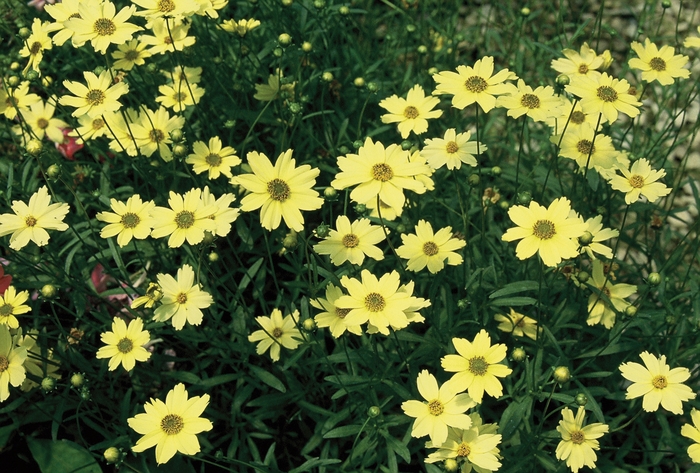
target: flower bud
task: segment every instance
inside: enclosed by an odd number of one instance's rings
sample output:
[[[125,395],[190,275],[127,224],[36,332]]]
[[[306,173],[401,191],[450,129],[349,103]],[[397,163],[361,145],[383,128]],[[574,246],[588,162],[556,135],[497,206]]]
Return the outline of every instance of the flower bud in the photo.
[[[174,156],[178,158],[182,158],[188,155],[188,147],[181,143],[177,143],[179,144],[175,144],[172,148],[172,152]]]
[[[470,303],[468,299],[459,299],[457,303],[457,307],[462,310],[466,309],[469,305],[469,303]]]
[[[204,233],[204,237],[202,241],[202,245],[207,246],[205,245],[209,245],[213,243],[215,239],[215,235],[209,231],[205,231]]]
[[[25,148],[28,154],[32,155],[33,156],[37,156],[41,153],[43,146],[40,140],[32,139],[27,144]]]
[[[570,79],[568,75],[564,74],[559,74],[556,79],[556,83],[561,86],[565,86],[570,84]]]
[[[658,272],[654,272],[649,274],[647,281],[651,286],[658,286],[661,282],[661,276]]]
[[[59,166],[55,164],[51,164],[47,169],[46,174],[48,178],[52,179],[56,179],[60,174],[61,170],[60,166]]]
[[[356,149],[358,149],[362,147],[363,145],[363,141],[361,140],[357,140],[353,142],[353,147]]]
[[[511,356],[513,360],[517,362],[521,362],[525,360],[527,356],[527,355],[526,351],[521,347],[516,347],[512,352]]]
[[[314,7],[318,9],[323,9],[326,5],[326,4],[325,0],[314,0]]]
[[[20,78],[17,76],[10,76],[7,80],[7,82],[10,87],[14,87],[18,86],[20,82]]]
[[[48,299],[52,298],[56,295],[57,291],[57,287],[52,284],[46,284],[41,288],[40,292],[42,296],[46,299]]]
[[[273,51],[273,55],[276,57],[282,57],[283,53],[283,49],[279,47],[275,47]]]
[[[634,317],[637,313],[638,309],[634,305],[630,305],[625,308],[625,315],[629,317]]]
[[[314,232],[317,237],[320,238],[325,238],[329,236],[330,232],[330,226],[322,223],[318,226]]]
[[[553,376],[554,380],[559,383],[562,384],[570,380],[571,376],[569,368],[565,366],[559,366],[554,369]]]
[[[531,193],[527,191],[522,191],[524,192],[520,192],[517,196],[517,200],[519,204],[523,205],[527,205],[531,202],[532,198]]]
[[[322,80],[326,82],[329,82],[333,81],[334,77],[332,73],[329,71],[325,71],[322,75]]]
[[[70,377],[70,382],[73,387],[78,388],[82,386],[85,380],[84,375],[81,373],[75,373]]]
[[[582,283],[586,283],[589,280],[590,276],[586,271],[580,271],[576,276],[577,280]]]
[[[341,6],[338,11],[342,15],[348,15],[350,12],[349,8],[346,6]]]
[[[26,40],[31,35],[31,31],[30,29],[26,27],[23,27],[19,29],[18,34],[21,38]]]
[[[588,399],[586,395],[582,393],[578,393],[575,397],[575,401],[577,405],[581,406],[585,406],[587,404],[588,400]]]
[[[500,176],[502,172],[502,169],[498,166],[494,166],[491,170],[492,174],[495,176]]]
[[[372,407],[368,408],[367,415],[371,418],[375,418],[381,414],[381,410],[380,407],[376,406],[370,406]]]
[[[510,203],[506,200],[503,200],[499,201],[499,207],[504,210],[508,210],[510,206]]]
[[[405,140],[401,142],[401,148],[404,150],[410,150],[412,146],[412,145],[411,141],[407,140]]]
[[[280,45],[284,46],[288,46],[292,42],[292,38],[289,34],[285,33],[283,33],[278,36],[278,41]]]
[[[365,81],[363,77],[356,77],[353,82],[354,86],[358,87],[356,88],[361,88],[365,86]]]
[[[307,53],[312,51],[313,47],[312,43],[306,41],[304,42],[303,42],[301,47],[304,52],[308,52]]]
[[[118,462],[121,456],[121,452],[115,447],[110,447],[104,451],[103,455],[106,462],[110,464],[113,464]]]
[[[406,31],[409,33],[414,33],[416,30],[416,26],[412,24],[408,24],[407,26],[406,24]]]
[[[480,176],[477,174],[471,174],[468,178],[468,183],[473,187],[479,185],[480,181]]]
[[[291,6],[293,4],[293,0],[282,0],[282,5],[285,6]]]
[[[36,70],[32,69],[31,69],[27,71],[25,75],[25,78],[30,81],[33,81],[39,78],[39,74]]]
[[[672,5],[671,1],[669,0],[663,0],[661,4],[662,8],[666,9],[671,7]]]
[[[168,133],[169,134],[172,141],[177,143],[183,141],[184,137],[184,135],[181,129],[175,129]]]
[[[324,189],[324,193],[323,194],[325,199],[329,201],[333,201],[337,200],[337,190],[332,187],[329,186]]]
[[[419,45],[417,49],[417,52],[420,54],[426,54],[428,51],[427,47],[424,45]]]
[[[453,458],[449,458],[444,461],[444,469],[449,472],[455,472],[459,469],[459,465],[457,461]]]
[[[578,240],[580,245],[582,246],[586,246],[592,243],[593,241],[593,236],[589,231],[585,231],[579,238]]]
[[[284,248],[288,249],[292,249],[296,247],[298,243],[298,241],[297,232],[293,231],[288,232],[285,236],[282,243]]]
[[[363,214],[367,212],[367,208],[365,204],[357,204],[355,207],[355,211],[359,214]]]
[[[81,389],[79,394],[80,398],[84,401],[89,401],[91,397],[91,394],[89,389],[85,386],[84,385]]]
[[[675,325],[677,321],[677,319],[674,315],[670,314],[665,317],[665,321],[667,325]]]
[[[367,84],[367,88],[369,92],[376,93],[379,89],[379,85],[374,82],[370,82]]]
[[[224,123],[224,127],[228,129],[235,127],[236,123],[236,121],[234,120],[228,120]]]
[[[56,385],[56,380],[53,378],[48,376],[44,378],[43,378],[41,382],[41,387],[46,393],[50,392],[54,389]]]
[[[527,17],[531,14],[531,10],[527,7],[523,7],[520,11],[521,16],[526,17]]]
[[[307,332],[313,332],[316,328],[316,324],[314,320],[315,319],[309,318],[303,321],[302,325],[303,329]]]
[[[211,252],[208,256],[208,260],[211,262],[217,262],[219,259],[219,254],[215,252]]]
[[[402,224],[404,223],[399,223],[396,227],[396,231],[399,233],[405,233],[407,230],[406,225]]]

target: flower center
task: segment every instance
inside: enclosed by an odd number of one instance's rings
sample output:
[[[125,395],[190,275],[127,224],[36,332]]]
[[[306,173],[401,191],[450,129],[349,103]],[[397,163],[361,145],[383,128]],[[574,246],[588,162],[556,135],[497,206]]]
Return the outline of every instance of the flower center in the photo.
[[[371,312],[379,312],[383,310],[386,306],[386,302],[384,298],[381,294],[372,292],[374,293],[370,293],[365,297],[364,302],[366,309]]]
[[[414,119],[418,117],[419,113],[418,109],[416,107],[412,106],[407,106],[404,111],[404,116],[409,119]]]
[[[163,131],[158,129],[152,129],[149,133],[149,137],[151,141],[158,144],[159,143],[165,138],[165,135]]]
[[[384,163],[377,163],[372,166],[372,177],[376,180],[383,182],[388,181],[393,178],[394,174],[392,168],[388,165]]]
[[[571,440],[574,444],[578,445],[584,443],[585,439],[585,435],[583,431],[579,430],[570,433]]]
[[[97,118],[92,121],[92,129],[96,131],[104,127],[105,123],[104,122],[101,118]]]
[[[467,457],[471,452],[470,446],[463,442],[458,446],[456,453],[457,457]]]
[[[27,227],[32,227],[36,225],[37,221],[38,220],[34,217],[30,215],[25,218],[25,223]]]
[[[533,226],[533,235],[541,239],[546,240],[552,238],[556,234],[555,227],[554,223],[548,220],[537,220]]]
[[[444,411],[444,407],[443,403],[439,400],[435,399],[436,400],[431,400],[428,404],[428,409],[430,414],[434,416],[438,416],[442,414]]]
[[[124,57],[127,61],[132,61],[132,62],[138,59],[139,57],[139,51],[135,50],[129,50],[125,52]]]
[[[169,36],[163,39],[163,42],[166,44],[171,44],[173,43],[173,39]]]
[[[195,216],[193,212],[187,211],[182,211],[177,214],[175,218],[175,222],[178,228],[185,229],[192,227],[195,221]]]
[[[167,414],[161,421],[160,425],[162,430],[168,435],[175,435],[179,433],[183,430],[184,426],[184,421],[182,417],[178,415],[174,414]]]
[[[587,64],[580,64],[578,67],[578,73],[584,75],[582,74],[587,74],[587,73],[589,70],[589,68]]]
[[[433,256],[439,253],[439,249],[438,245],[434,242],[430,241],[429,242],[425,242],[422,247],[422,250],[426,256]]]
[[[0,373],[2,373],[7,370],[7,369],[9,366],[9,361],[7,357],[0,355]]]
[[[117,346],[118,351],[124,354],[127,354],[131,352],[133,348],[133,343],[131,339],[125,337],[118,342],[116,346]]]
[[[484,357],[480,356],[469,359],[469,363],[468,370],[473,374],[479,376],[484,376],[487,372],[488,366],[489,366]]]
[[[35,55],[40,52],[43,48],[41,43],[37,41],[38,42],[34,42],[29,49],[31,55]]]
[[[571,116],[571,117],[570,121],[575,124],[578,125],[582,124],[585,120],[586,116],[583,112],[579,111],[574,111]]]
[[[275,338],[279,338],[283,335],[283,331],[281,328],[277,327],[276,326],[272,332],[272,336]]]
[[[37,125],[40,129],[44,129],[48,127],[49,123],[49,121],[44,118],[41,118],[37,120]]]
[[[68,19],[75,18],[81,19],[81,15],[78,13],[72,13],[68,18]]]
[[[652,380],[652,385],[657,389],[663,389],[667,387],[668,385],[668,381],[666,377],[662,375],[656,375]]]
[[[217,167],[221,165],[222,161],[222,157],[218,154],[213,153],[209,154],[205,157],[205,162],[209,165],[213,167]]]
[[[666,70],[666,62],[662,59],[659,57],[653,57],[649,62],[650,67],[654,70],[657,71],[662,71]]]
[[[521,98],[521,105],[527,108],[532,109],[539,108],[541,103],[539,97],[533,94],[524,94]]]
[[[178,294],[176,298],[176,302],[179,304],[186,304],[188,300],[188,297],[186,293],[181,292],[181,293]]]
[[[159,0],[157,6],[159,11],[164,13],[168,13],[174,10],[175,9],[175,5],[173,1],[171,0]]]
[[[612,87],[608,86],[600,86],[597,90],[597,95],[599,99],[605,102],[613,102],[618,99],[618,95],[616,91]]]
[[[281,179],[275,178],[267,183],[267,190],[270,195],[272,199],[277,201],[282,202],[286,201],[290,196],[291,192],[289,187],[287,183]]]
[[[173,100],[174,100],[179,103],[184,102],[187,98],[187,94],[186,94],[183,92],[176,92],[173,96]]]
[[[577,150],[581,153],[585,155],[592,154],[595,152],[595,148],[592,142],[588,140],[580,140],[577,144]]]
[[[95,21],[93,26],[94,32],[101,36],[108,36],[113,34],[116,30],[116,26],[112,20],[105,18],[100,18]]]
[[[628,180],[630,184],[633,188],[643,188],[645,183],[644,178],[640,175],[635,174],[631,176],[630,176]]]
[[[488,88],[488,84],[484,78],[477,76],[472,76],[467,79],[464,84],[466,88],[469,92],[475,93],[479,93],[484,91]]]
[[[0,316],[2,317],[6,317],[12,314],[13,310],[13,306],[11,304],[5,303],[4,305],[0,306]]]
[[[340,318],[340,319],[344,319],[347,315],[352,309],[342,308],[340,308],[336,307],[335,310],[336,316]]]
[[[342,239],[342,244],[347,248],[353,248],[358,246],[359,244],[359,239],[357,235],[350,233],[352,234],[346,234]]]
[[[459,151],[459,147],[456,142],[452,141],[451,141],[447,143],[446,148],[446,152],[449,154],[453,154]]]
[[[89,104],[93,106],[102,104],[106,97],[105,93],[99,89],[92,89],[87,92],[85,99]]]
[[[124,227],[128,229],[135,228],[140,222],[139,216],[130,212],[128,212],[121,216],[121,222]]]

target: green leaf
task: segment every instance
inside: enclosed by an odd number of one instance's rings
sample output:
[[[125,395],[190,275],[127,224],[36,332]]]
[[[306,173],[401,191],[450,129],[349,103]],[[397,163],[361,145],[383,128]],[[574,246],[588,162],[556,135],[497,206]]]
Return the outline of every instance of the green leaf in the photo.
[[[283,393],[286,393],[286,388],[280,380],[270,373],[259,367],[251,365],[250,368],[253,373],[264,383],[273,388]]]
[[[27,443],[34,459],[37,463],[42,473],[103,473],[98,464],[89,452],[78,444],[65,440],[54,441],[27,437]]]
[[[321,466],[336,464],[342,461],[338,459],[321,459],[316,457],[308,460],[298,467],[293,469],[288,472],[291,473],[295,473],[312,472],[314,468]]]
[[[527,291],[535,290],[539,288],[539,283],[535,281],[519,281],[507,285],[489,295],[489,299],[499,298],[504,296]]]
[[[361,431],[362,427],[361,425],[348,425],[335,428],[325,433],[323,436],[324,439],[333,438],[339,438],[351,436],[356,434]]]
[[[501,427],[500,432],[504,440],[509,438],[515,431],[531,406],[532,401],[532,397],[526,397],[519,401],[511,403],[505,410],[499,423]]]
[[[240,377],[240,375],[235,373],[231,373],[227,374],[224,374],[205,379],[198,383],[200,386],[207,387],[211,387],[227,383],[236,379]]]
[[[537,302],[536,299],[529,297],[512,297],[508,298],[500,298],[493,301],[490,305],[497,306],[506,306],[513,307],[518,306],[533,305]]]

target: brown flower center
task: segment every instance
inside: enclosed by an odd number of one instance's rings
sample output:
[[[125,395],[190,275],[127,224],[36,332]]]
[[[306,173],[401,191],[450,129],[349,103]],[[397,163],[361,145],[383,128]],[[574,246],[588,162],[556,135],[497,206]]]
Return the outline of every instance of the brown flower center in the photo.
[[[81,19],[81,15],[78,13],[71,13],[73,14],[69,15],[68,19],[75,18]]]
[[[121,216],[121,223],[125,228],[130,229],[135,228],[139,224],[141,220],[137,214],[130,212],[128,212]]]
[[[43,48],[41,43],[37,41],[38,42],[34,42],[29,49],[31,55],[35,55],[40,52]]]
[[[178,304],[186,304],[188,300],[188,297],[186,293],[180,292],[175,299]]]
[[[555,227],[554,223],[548,220],[537,220],[533,226],[533,234],[538,238],[544,240],[550,239],[556,234]]]
[[[583,431],[579,430],[570,433],[571,440],[574,444],[578,445],[583,443],[585,440],[585,435]]]
[[[149,137],[151,141],[157,144],[159,144],[165,137],[165,135],[163,131],[159,129],[152,129],[149,133]]]
[[[349,233],[351,234],[346,234],[342,239],[342,244],[347,248],[354,248],[358,246],[360,241],[356,234]]]
[[[587,73],[589,70],[589,68],[587,64],[580,64],[578,67],[578,73],[581,74],[587,74]]]
[[[666,62],[662,59],[659,57],[653,57],[649,62],[650,67],[654,70],[657,71],[662,71],[666,70]]]
[[[124,59],[132,62],[138,59],[140,55],[139,51],[135,50],[127,50],[124,55]]]
[[[459,147],[455,141],[449,141],[446,146],[446,152],[449,154],[453,154],[459,151]]]
[[[286,201],[290,196],[291,192],[290,188],[286,182],[280,179],[276,178],[267,183],[267,190],[270,195],[272,199],[277,201],[282,202]]]
[[[667,387],[668,385],[668,380],[665,376],[661,375],[656,375],[652,380],[652,385],[657,389],[663,389]]]
[[[7,370],[9,366],[9,362],[8,358],[2,355],[0,355],[0,373],[2,373]]]
[[[10,304],[6,303],[1,306],[0,307],[0,316],[2,317],[6,317],[12,314],[13,310],[13,306]]]
[[[106,98],[105,94],[102,90],[98,89],[89,90],[85,97],[85,99],[89,104],[93,106],[102,104]]]
[[[25,218],[25,223],[27,227],[32,227],[36,225],[37,221],[38,220],[34,217],[30,215]]]
[[[469,359],[468,371],[477,376],[484,376],[487,372],[488,367],[489,365],[485,358],[481,356],[477,356]]]
[[[570,121],[575,124],[578,125],[582,124],[585,120],[586,116],[583,112],[579,111],[574,111],[571,116],[571,117]]]
[[[430,241],[429,242],[425,242],[422,247],[422,250],[425,255],[429,256],[433,256],[439,253],[439,249],[438,245],[434,242]]]
[[[541,104],[539,97],[533,94],[524,94],[521,98],[521,105],[527,108],[532,109],[539,108]]]
[[[117,346],[118,351],[124,354],[130,353],[132,351],[133,347],[133,343],[131,339],[125,337],[118,342],[116,346]]]
[[[467,457],[471,452],[470,446],[463,442],[458,446],[456,453],[457,457]]]
[[[372,177],[376,180],[383,182],[388,181],[393,178],[394,174],[392,168],[388,165],[384,163],[377,163],[372,166]]]
[[[381,294],[373,292],[366,295],[364,301],[366,309],[371,312],[379,312],[383,310],[386,306],[386,302],[384,298]]]
[[[428,404],[428,409],[430,414],[434,416],[438,416],[442,414],[444,411],[444,405],[440,400],[434,399],[436,400],[431,400]]]
[[[618,99],[618,95],[616,91],[612,87],[608,86],[600,86],[597,90],[597,95],[599,99],[605,102],[614,102]]]
[[[585,155],[592,154],[595,152],[595,148],[592,142],[584,139],[585,140],[580,140],[577,144],[577,150],[581,153]]]
[[[628,180],[630,184],[633,188],[643,188],[645,184],[644,178],[640,175],[635,174],[631,176],[630,176]]]
[[[272,336],[275,338],[280,338],[283,334],[284,333],[282,329],[276,326],[272,332]]]
[[[49,121],[44,118],[40,118],[37,120],[37,124],[38,128],[42,129],[46,129],[48,127],[49,123]]]
[[[187,98],[187,94],[183,92],[177,92],[173,95],[172,99],[179,103],[184,102]]]
[[[206,163],[210,166],[215,167],[217,167],[221,165],[222,161],[222,157],[218,154],[214,153],[210,153],[204,158]]]
[[[486,80],[481,77],[477,76],[472,76],[467,79],[464,84],[466,88],[469,92],[475,93],[479,93],[484,91],[488,88],[488,84]]]
[[[407,106],[404,111],[404,116],[409,119],[414,119],[418,117],[419,113],[418,109],[416,107],[412,106]]]
[[[167,414],[161,421],[160,425],[162,430],[168,435],[175,435],[179,433],[183,430],[184,426],[184,421],[182,417],[178,415],[174,414]]]
[[[104,121],[100,118],[99,118],[92,120],[92,129],[96,131],[104,127],[105,125]]]
[[[195,216],[193,212],[189,211],[184,211],[184,210],[175,215],[175,222],[178,228],[185,229],[192,227],[195,222]]]
[[[108,36],[114,34],[117,28],[113,21],[109,19],[105,18],[100,18],[95,21],[93,28],[94,32],[101,36]]]
[[[159,0],[157,6],[157,7],[159,11],[164,13],[168,13],[174,10],[175,9],[175,5],[173,1],[171,0]]]
[[[342,308],[340,308],[336,307],[335,310],[336,316],[340,318],[340,319],[344,319],[347,315],[352,309]]]

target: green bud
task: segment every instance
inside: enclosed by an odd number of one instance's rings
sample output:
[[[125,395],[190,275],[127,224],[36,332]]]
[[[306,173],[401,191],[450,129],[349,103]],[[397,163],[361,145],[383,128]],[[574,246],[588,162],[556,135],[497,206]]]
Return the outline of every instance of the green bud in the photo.
[[[424,45],[419,45],[417,49],[417,52],[420,54],[426,54],[428,51],[427,47]]]
[[[307,332],[313,332],[316,328],[316,324],[314,320],[315,319],[308,318],[303,321],[302,325],[303,329]]]
[[[346,6],[341,6],[338,11],[342,15],[348,15],[350,12],[349,8]]]
[[[208,258],[210,262],[217,262],[219,259],[219,254],[215,252],[211,252],[210,254],[209,252]]]
[[[304,42],[303,42],[301,47],[304,52],[308,52],[307,53],[312,51],[313,47],[312,43],[306,41]]]
[[[330,82],[333,81],[334,77],[334,75],[329,71],[325,71],[322,75],[322,80],[326,82]]]
[[[434,67],[432,67],[428,69],[428,74],[433,75],[438,74],[439,71],[438,68]]]
[[[370,92],[375,93],[379,90],[379,85],[374,82],[370,82],[367,84],[367,88]]]
[[[181,129],[174,129],[176,130],[172,130],[169,134],[173,142],[179,142],[183,141],[184,137],[184,135]]]
[[[326,4],[325,0],[314,0],[314,7],[318,9],[323,9],[326,5]]]
[[[89,389],[85,386],[83,386],[80,390],[80,394],[79,392],[80,398],[84,401],[89,401],[91,397],[91,394]]]
[[[40,140],[32,139],[27,144],[25,148],[26,152],[31,155],[33,156],[37,156],[41,153],[43,146]]]
[[[649,285],[654,286],[658,286],[661,282],[661,276],[658,272],[654,272],[649,274],[647,281]]]
[[[326,187],[324,190],[324,198],[329,201],[333,201],[337,200],[337,190],[332,187]]]
[[[172,148],[172,152],[175,157],[182,158],[188,155],[188,147],[184,144],[180,143],[176,143]]]
[[[630,305],[625,308],[625,315],[629,317],[634,317],[637,313],[638,309],[634,305]]]
[[[455,472],[459,469],[459,465],[457,461],[453,458],[449,458],[445,460],[443,465],[445,470],[448,472]]]
[[[365,81],[363,77],[356,77],[353,82],[354,86],[358,87],[356,88],[361,88],[365,86]]]
[[[502,169],[498,166],[494,166],[491,171],[494,176],[500,176],[502,172]]]
[[[39,73],[33,69],[31,69],[25,74],[25,78],[30,81],[33,81],[39,78]]]
[[[10,87],[14,87],[18,86],[20,82],[20,78],[17,76],[12,76],[7,79],[7,82]]]
[[[527,191],[522,191],[524,192],[520,192],[517,196],[517,200],[519,204],[523,205],[527,205],[531,202],[532,198],[531,193]]]
[[[531,14],[531,10],[527,7],[523,7],[520,11],[521,16],[526,17],[527,17]]]
[[[375,418],[381,414],[381,410],[380,407],[376,406],[372,406],[368,409],[367,413],[368,417],[373,418]]]
[[[282,243],[284,248],[289,249],[293,249],[297,246],[298,242],[297,232],[293,231],[288,232],[285,236]]]
[[[40,292],[42,296],[46,299],[50,299],[54,297],[55,296],[57,292],[57,287],[52,284],[46,284],[41,288]]]
[[[30,35],[31,37],[31,31],[30,29],[26,27],[23,27],[19,29],[18,34],[21,38],[26,40]]]
[[[468,178],[468,183],[473,187],[479,185],[480,181],[480,176],[477,174],[471,174]]]
[[[330,233],[330,226],[322,223],[316,228],[315,232],[314,232],[317,237],[322,238],[326,238]]]
[[[350,151],[350,150],[347,146],[341,145],[338,150],[341,155],[345,155],[349,153]]]
[[[500,200],[499,203],[499,207],[504,210],[508,210],[510,206],[510,203],[506,200]]]
[[[569,76],[564,74],[559,74],[556,79],[556,83],[561,86],[565,86],[570,84],[570,80]]]
[[[285,6],[291,6],[293,4],[293,0],[282,0],[282,5]]]
[[[666,316],[665,319],[666,324],[671,325],[672,325],[676,324],[677,320],[677,319],[674,315],[670,314]]]
[[[70,382],[73,387],[78,388],[82,386],[85,381],[84,375],[81,373],[75,373],[70,377]]]
[[[407,227],[403,223],[399,223],[396,227],[396,231],[399,233],[404,233],[407,231]]]
[[[587,404],[588,400],[587,396],[583,393],[579,393],[575,396],[575,400],[576,404],[583,407]]]
[[[52,179],[56,179],[60,174],[61,170],[60,166],[59,166],[55,164],[51,164],[47,169],[46,174],[48,178]]]
[[[46,376],[48,377],[43,378],[41,382],[41,387],[46,393],[50,392],[54,389],[56,385],[56,381],[54,378],[50,377]]]
[[[120,460],[121,454],[121,452],[115,447],[110,447],[104,451],[103,456],[105,460],[107,463],[112,464],[116,463]]]
[[[586,271],[580,271],[576,276],[577,280],[582,283],[586,283],[589,280],[590,276]]]
[[[470,303],[468,299],[459,299],[457,303],[457,307],[461,310],[462,310],[466,309],[469,305]]]
[[[358,149],[362,147],[364,142],[361,140],[357,140],[353,142],[353,147],[356,149]]]
[[[521,347],[517,347],[515,348],[514,348],[511,355],[513,360],[517,362],[521,362],[525,360],[527,356],[527,354],[525,350]]]
[[[553,376],[554,380],[559,383],[562,384],[570,380],[571,376],[569,368],[565,366],[559,366],[554,369]]]
[[[416,26],[412,24],[408,24],[407,26],[406,24],[406,31],[409,33],[414,33],[416,30]]]
[[[589,231],[585,231],[579,238],[578,240],[580,245],[582,246],[586,246],[592,243],[593,241],[593,236]]]
[[[275,49],[274,47],[273,54],[274,56],[279,58],[280,57],[283,55],[283,51],[282,48],[278,47],[276,47]]]
[[[292,38],[289,34],[285,33],[283,33],[278,36],[278,41],[280,45],[284,46],[288,46],[292,42]]]
[[[228,129],[234,128],[236,124],[236,120],[228,120],[224,123],[224,127]]]
[[[401,148],[404,150],[408,150],[411,149],[412,145],[412,143],[408,140],[404,140],[401,144]]]
[[[669,0],[663,0],[661,4],[662,8],[666,9],[671,7],[672,5],[671,1]]]
[[[359,214],[363,214],[367,212],[367,208],[365,204],[357,204],[355,207],[355,211]]]

